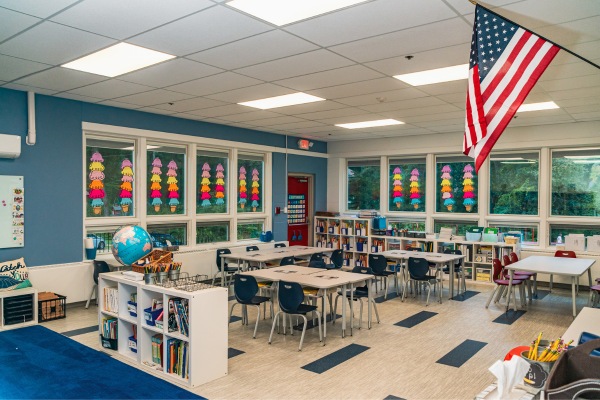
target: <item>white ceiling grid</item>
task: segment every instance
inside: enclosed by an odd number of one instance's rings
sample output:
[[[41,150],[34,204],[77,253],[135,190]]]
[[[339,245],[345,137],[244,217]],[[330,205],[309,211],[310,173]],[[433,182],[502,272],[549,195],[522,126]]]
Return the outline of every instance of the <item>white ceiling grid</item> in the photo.
[[[106,105],[328,141],[420,135],[463,131],[466,80],[414,87],[394,79],[393,75],[466,63],[469,53],[474,6],[467,0],[374,0],[281,27],[276,26],[231,8],[222,0],[181,0],[174,2],[159,0],[51,0],[0,0],[0,86]],[[580,0],[489,0],[485,4],[499,13],[576,52],[598,64],[600,60],[600,1]],[[525,102],[554,101],[561,107],[556,110],[521,113],[510,126],[522,126],[600,120],[600,70],[561,50]],[[65,69],[60,65],[122,41],[177,55],[175,59],[113,78]],[[320,102],[258,111],[236,103],[291,93],[301,91],[327,99]],[[396,117],[405,125],[348,130],[334,124]]]

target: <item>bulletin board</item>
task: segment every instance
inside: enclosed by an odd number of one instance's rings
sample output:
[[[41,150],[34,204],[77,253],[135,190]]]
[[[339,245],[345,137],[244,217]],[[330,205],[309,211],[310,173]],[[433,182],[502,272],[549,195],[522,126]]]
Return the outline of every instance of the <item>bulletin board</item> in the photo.
[[[0,248],[24,247],[24,180],[23,176],[4,176],[0,175]]]

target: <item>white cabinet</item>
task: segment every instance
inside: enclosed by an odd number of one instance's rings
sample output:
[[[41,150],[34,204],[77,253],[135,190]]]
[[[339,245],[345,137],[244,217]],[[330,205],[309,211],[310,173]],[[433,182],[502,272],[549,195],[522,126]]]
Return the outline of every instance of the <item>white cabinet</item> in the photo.
[[[116,351],[121,355],[143,365],[150,372],[154,372],[160,377],[193,387],[203,384],[223,376],[227,375],[228,343],[227,305],[228,301],[227,288],[215,287],[192,291],[163,287],[125,279],[120,272],[104,273],[99,275],[99,325],[100,341],[106,351]],[[117,326],[115,339],[102,338],[107,319],[112,326]],[[156,325],[156,319],[160,313],[151,310],[153,304],[163,304],[163,326]],[[175,306],[170,310],[170,304]]]
[[[37,324],[38,320],[38,305],[37,290],[31,287],[20,289],[0,292],[0,330],[12,329]]]

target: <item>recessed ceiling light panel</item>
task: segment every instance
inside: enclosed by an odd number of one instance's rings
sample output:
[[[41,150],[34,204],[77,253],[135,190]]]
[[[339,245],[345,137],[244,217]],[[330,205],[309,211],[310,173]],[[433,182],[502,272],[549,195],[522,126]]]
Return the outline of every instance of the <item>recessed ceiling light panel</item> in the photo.
[[[556,109],[560,107],[555,103],[552,101],[548,102],[533,103],[527,104],[523,104],[518,108],[517,112],[537,111],[540,110]]]
[[[114,77],[155,64],[174,58],[175,56],[126,43],[120,43],[63,65],[62,67],[100,75],[110,77]]]
[[[393,77],[413,86],[418,86],[444,82],[467,79],[469,70],[468,64],[463,64],[454,66],[435,69],[399,75]]]
[[[238,104],[251,107],[262,109],[268,109],[289,106],[308,103],[320,101],[324,101],[325,99],[315,96],[310,95],[305,93],[300,92],[291,94],[256,100],[238,103]]]
[[[246,13],[276,25],[280,26],[295,22],[343,8],[356,4],[364,2],[368,0],[298,0],[294,1],[286,0],[232,0],[226,4]]]
[[[404,122],[399,121],[392,119],[385,119],[381,120],[377,120],[360,122],[354,123],[338,124],[334,125],[337,126],[348,129],[356,129],[372,127],[377,127],[395,125],[404,124]]]

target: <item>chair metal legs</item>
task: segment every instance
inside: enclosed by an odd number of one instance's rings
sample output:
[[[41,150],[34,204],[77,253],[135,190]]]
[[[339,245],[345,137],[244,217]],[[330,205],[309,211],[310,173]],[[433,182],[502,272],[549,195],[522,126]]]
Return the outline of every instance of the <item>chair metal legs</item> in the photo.
[[[233,303],[230,310],[228,323],[230,323],[234,307],[239,304],[242,306],[242,325],[244,324],[248,325],[248,319],[247,306],[246,304],[241,304],[236,302],[234,303]],[[258,304],[247,304],[249,305],[258,307],[257,308],[257,317],[254,330],[253,337],[255,340],[257,331],[258,326],[258,322],[260,319],[260,305]],[[273,313],[273,305],[270,301],[271,309],[271,313]]]
[[[98,285],[96,284],[94,284],[90,293],[90,295],[86,303],[86,304],[85,308],[88,309],[93,295],[96,293],[96,304],[98,304],[98,295],[97,290],[98,292]]]
[[[279,314],[284,314],[284,332],[285,330],[286,318],[285,314],[281,311],[277,311],[273,322],[269,339],[268,343],[271,344],[274,331],[276,325],[278,320]],[[302,317],[304,321],[303,326],[299,347],[298,351],[301,351],[306,330],[308,321],[306,316],[301,314],[295,314]],[[317,314],[317,317],[320,342],[323,342],[323,338],[321,322],[321,313],[317,310],[313,311]],[[291,314],[289,315],[290,321],[290,327],[293,336],[293,331],[291,319]]]

